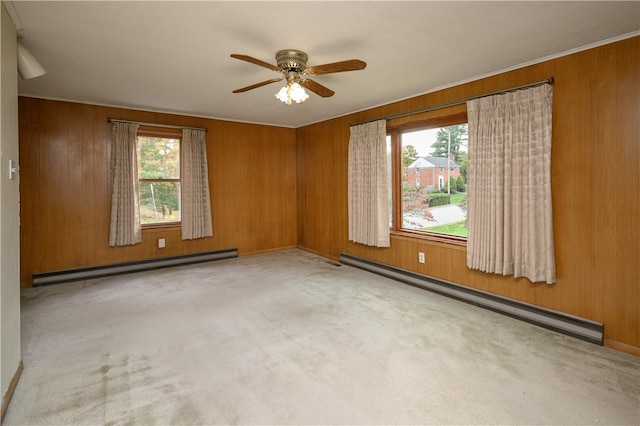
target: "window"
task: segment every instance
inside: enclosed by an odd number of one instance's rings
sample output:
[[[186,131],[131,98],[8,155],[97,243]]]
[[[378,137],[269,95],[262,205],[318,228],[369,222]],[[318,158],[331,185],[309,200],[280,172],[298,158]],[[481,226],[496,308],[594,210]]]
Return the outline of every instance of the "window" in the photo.
[[[387,135],[386,139],[387,159],[388,180],[387,185],[388,191],[388,202],[389,220],[389,224],[392,229],[393,226],[393,180],[393,175],[391,171],[393,166],[392,159],[393,158],[392,151],[391,136]]]
[[[447,120],[439,119],[437,125],[426,122],[404,124],[401,128],[388,127],[390,151],[399,158],[392,162],[390,181],[393,182],[392,195],[392,215],[390,219],[392,231],[413,233],[419,235],[460,242],[466,241],[466,190],[467,132],[466,114],[459,114]],[[420,175],[416,177],[416,169],[419,164]],[[402,220],[393,221],[394,216]]]
[[[140,221],[143,226],[148,225],[175,224],[181,222],[181,205],[180,201],[181,195],[180,162],[180,136],[169,137],[141,134],[140,131],[137,140],[137,151],[140,204]]]

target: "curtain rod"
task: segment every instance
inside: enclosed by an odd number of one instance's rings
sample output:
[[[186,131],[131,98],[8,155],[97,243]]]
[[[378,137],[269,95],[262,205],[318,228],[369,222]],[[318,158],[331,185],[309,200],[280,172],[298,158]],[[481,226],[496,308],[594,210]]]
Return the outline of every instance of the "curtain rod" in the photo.
[[[203,130],[206,132],[209,130],[207,128],[187,127],[183,126],[171,125],[158,124],[154,123],[142,122],[110,118],[109,117],[108,121],[114,123],[114,122],[125,123],[133,123],[138,124],[142,126],[155,127],[167,128],[180,129]]]
[[[465,103],[468,101],[484,97],[496,95],[533,87],[545,84],[554,84],[554,77],[552,76],[545,80],[535,82],[515,87],[509,89],[505,89],[484,94],[453,101],[432,106],[408,112],[395,114],[375,119],[367,120],[350,124],[350,126],[358,125],[380,120],[388,120],[413,115],[430,111],[458,105]]]

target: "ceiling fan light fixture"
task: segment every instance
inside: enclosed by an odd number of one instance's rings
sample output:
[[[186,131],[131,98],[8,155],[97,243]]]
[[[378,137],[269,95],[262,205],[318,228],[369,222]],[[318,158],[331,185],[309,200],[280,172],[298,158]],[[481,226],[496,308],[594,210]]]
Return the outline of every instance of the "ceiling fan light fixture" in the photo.
[[[275,96],[278,99],[288,105],[292,105],[292,102],[301,103],[310,97],[299,83],[295,82],[290,82],[285,86],[283,86]]]
[[[361,70],[366,67],[366,63],[358,59],[354,59],[310,67],[307,67],[308,54],[298,50],[288,49],[279,51],[276,55],[277,66],[247,55],[237,54],[231,54],[232,58],[242,60],[280,73],[282,77],[268,80],[234,90],[233,93],[241,93],[279,81],[286,80],[286,86],[282,87],[275,95],[277,99],[291,106],[292,102],[301,103],[309,98],[305,88],[324,98],[334,96],[334,91],[307,77],[349,71]]]

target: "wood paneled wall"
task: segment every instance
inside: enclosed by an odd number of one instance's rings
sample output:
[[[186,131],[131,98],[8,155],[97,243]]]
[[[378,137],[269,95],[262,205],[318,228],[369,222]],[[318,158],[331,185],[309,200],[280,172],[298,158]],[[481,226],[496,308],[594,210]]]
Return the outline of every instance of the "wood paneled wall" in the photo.
[[[240,255],[295,247],[297,243],[296,212],[296,145],[294,129],[238,123],[22,97],[19,101],[21,226],[21,286],[30,287],[32,274],[75,268],[232,248],[238,248]],[[207,144],[214,237],[182,242],[180,227],[143,230],[143,242],[134,246],[111,248],[108,244],[110,212],[109,162],[112,130],[107,118],[114,118],[164,124],[207,128]],[[166,248],[157,248],[157,238],[166,238]]]
[[[640,355],[640,36],[621,41],[381,107],[297,129],[298,175],[298,244],[308,250],[336,260],[342,252],[370,259],[537,305],[604,323],[606,345]],[[557,272],[557,284],[532,284],[527,280],[482,273],[467,269],[465,247],[394,235],[390,249],[376,249],[348,242],[347,224],[347,155],[349,124],[413,110],[546,79],[554,76],[552,172],[553,209]],[[426,253],[426,264],[418,264],[418,250]],[[433,111],[431,117],[450,111]]]

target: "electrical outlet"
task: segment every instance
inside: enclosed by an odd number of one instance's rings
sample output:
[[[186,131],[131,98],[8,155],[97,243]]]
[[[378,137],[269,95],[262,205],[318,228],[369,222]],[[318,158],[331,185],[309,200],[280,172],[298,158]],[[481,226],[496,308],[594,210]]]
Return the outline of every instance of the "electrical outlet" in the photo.
[[[160,238],[159,240],[158,238],[158,248],[165,248],[165,240],[164,238]]]
[[[419,263],[425,263],[425,254],[422,252],[417,253],[419,254]]]

